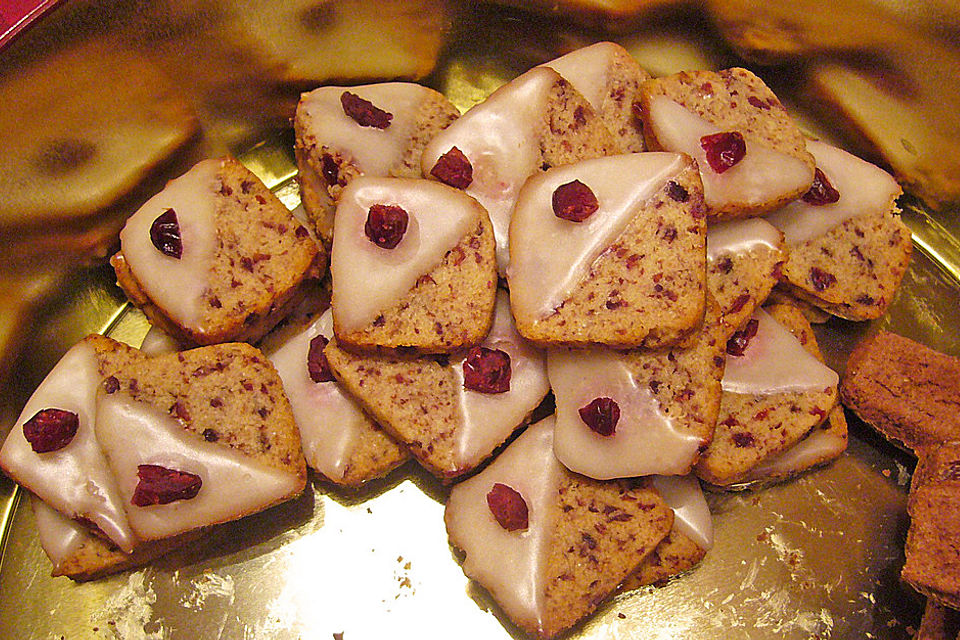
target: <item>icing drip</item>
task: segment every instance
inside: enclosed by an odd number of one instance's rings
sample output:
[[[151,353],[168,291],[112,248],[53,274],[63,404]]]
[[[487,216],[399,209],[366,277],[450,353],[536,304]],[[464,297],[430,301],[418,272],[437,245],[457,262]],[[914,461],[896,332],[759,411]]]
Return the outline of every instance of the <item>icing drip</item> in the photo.
[[[86,541],[92,539],[92,535],[85,527],[42,502],[36,496],[32,496],[31,505],[34,512],[39,539],[41,546],[51,562],[55,572],[59,569],[63,562],[77,552]]]
[[[342,391],[336,381],[315,383],[310,377],[307,364],[310,341],[319,334],[329,339],[333,337],[332,311],[328,309],[305,330],[291,337],[274,351],[266,354],[277,369],[292,407],[296,423],[300,431],[303,452],[308,464],[326,476],[335,479],[342,479],[362,428],[368,423],[357,403]]]
[[[510,238],[513,249],[508,274],[512,302],[518,315],[547,316],[565,300],[587,273],[594,260],[615,241],[648,200],[687,165],[679,154],[654,152],[621,155],[585,161],[549,170],[530,178],[521,190],[510,227]],[[599,208],[583,222],[573,222],[556,217],[552,208],[552,196],[557,187],[577,179],[591,189],[599,202]]]
[[[711,262],[724,255],[732,254],[741,255],[761,247],[765,247],[777,251],[781,250],[783,239],[782,235],[775,227],[765,220],[760,218],[750,218],[742,220],[735,220],[713,224],[708,227],[707,238],[707,259]]]
[[[700,168],[706,204],[715,210],[729,204],[759,206],[809,186],[813,178],[813,170],[802,161],[794,157],[774,150],[750,139],[746,139],[746,154],[740,162],[721,174],[712,171],[700,142],[701,137],[722,132],[719,128],[669,98],[658,96],[649,101],[648,125],[652,127],[657,140],[664,149],[688,154],[696,160]]]
[[[134,400],[123,392],[98,395],[96,433],[118,482],[121,496],[132,528],[145,540],[164,538],[205,526],[227,521],[262,509],[294,493],[301,482],[296,475],[269,467],[224,445],[204,441],[201,437],[185,430],[175,418],[151,406]],[[195,498],[139,508],[130,502],[138,482],[138,465],[156,465],[201,476],[202,486]]]
[[[815,428],[807,437],[782,453],[766,460],[750,471],[743,481],[747,482],[765,479],[771,477],[782,477],[808,469],[813,466],[836,457],[847,448],[847,440],[830,429]]]
[[[300,107],[307,123],[307,133],[315,138],[319,144],[339,152],[354,163],[366,176],[387,176],[391,168],[400,163],[416,124],[416,120],[421,106],[431,93],[428,88],[412,83],[392,82],[352,87],[325,86],[304,94]],[[344,112],[341,102],[341,96],[346,90],[394,115],[389,126],[382,129],[376,127],[362,126]]]
[[[827,233],[832,228],[857,215],[882,214],[889,210],[893,200],[902,193],[896,181],[883,170],[842,150],[820,142],[807,141],[807,150],[815,157],[817,165],[840,195],[839,200],[835,203],[816,206],[799,199],[768,216],[767,220],[783,232],[788,245],[795,246]]]
[[[437,182],[410,179],[361,177],[354,180],[344,189],[336,212],[330,270],[333,282],[333,308],[336,327],[344,331],[354,331],[372,322],[380,312],[389,309],[414,287],[418,279],[438,265],[446,254],[468,233],[474,230],[483,211],[475,201],[457,190]],[[364,230],[369,208],[375,204],[395,205],[405,210],[409,217],[406,231],[398,245],[392,249],[382,249],[370,241]]]
[[[441,156],[455,146],[467,157],[473,168],[473,182],[464,190],[483,205],[490,215],[497,243],[498,270],[503,274],[509,261],[508,234],[511,214],[519,191],[525,180],[540,169],[540,151],[538,129],[543,118],[551,88],[561,77],[551,69],[540,67],[531,70],[501,87],[481,103],[473,107],[447,128],[436,135],[424,150],[422,157],[422,172],[426,177]]]
[[[653,485],[674,512],[674,529],[689,537],[701,548],[708,551],[713,547],[713,526],[711,514],[698,479],[694,475],[680,476],[658,476],[651,477]]]
[[[445,510],[445,521],[449,535],[466,554],[463,566],[464,573],[488,589],[513,620],[531,620],[541,627],[545,594],[544,571],[558,511],[557,502],[563,470],[553,453],[554,418],[550,417],[530,427],[479,474],[455,486],[451,491]],[[495,483],[502,483],[519,492],[526,502],[528,509],[528,528],[524,531],[507,532],[498,524],[487,505],[486,496]]]
[[[512,372],[509,391],[491,395],[463,388],[463,365],[465,353],[450,361],[457,383],[462,420],[455,433],[457,458],[460,467],[472,467],[485,457],[513,431],[540,402],[549,390],[544,353],[523,339],[517,332],[510,313],[508,293],[498,290],[493,325],[482,346],[506,352],[510,357]]]
[[[93,522],[105,535],[126,552],[131,552],[136,541],[122,507],[122,498],[95,436],[95,400],[100,378],[96,353],[88,343],[81,342],[70,349],[47,376],[28,401],[0,451],[0,464],[16,480],[53,508],[70,517],[83,517]],[[78,414],[79,428],[68,445],[59,450],[41,454],[35,453],[23,434],[22,425],[39,411],[51,407],[63,409]]]
[[[601,42],[579,49],[541,65],[553,69],[573,85],[578,92],[583,95],[595,110],[599,111],[603,104],[609,81],[609,69],[615,58],[619,46],[609,42]]]
[[[203,327],[199,327],[202,297],[208,286],[210,273],[217,248],[217,231],[215,225],[215,205],[220,186],[219,173],[221,162],[218,158],[200,162],[182,176],[167,183],[164,189],[149,200],[129,218],[120,234],[121,251],[134,276],[151,300],[179,325],[202,332]],[[150,229],[155,219],[168,209],[174,209],[178,220],[183,248],[181,259],[177,259],[163,254],[151,242]]]
[[[547,363],[549,379],[556,398],[557,416],[555,451],[558,459],[570,470],[598,479],[606,479],[656,474],[671,475],[688,473],[701,443],[698,437],[685,433],[662,412],[657,401],[648,388],[637,384],[629,368],[614,350],[602,349],[579,350],[563,349],[548,349]],[[597,397],[609,397],[619,405],[620,417],[613,436],[601,436],[590,430],[582,421],[578,411]]]
[[[758,320],[757,333],[748,343],[741,357],[727,354],[722,386],[723,391],[742,394],[769,395],[779,393],[821,390],[836,386],[839,380],[838,375],[805,350],[796,337],[761,309],[757,309],[751,318]]]

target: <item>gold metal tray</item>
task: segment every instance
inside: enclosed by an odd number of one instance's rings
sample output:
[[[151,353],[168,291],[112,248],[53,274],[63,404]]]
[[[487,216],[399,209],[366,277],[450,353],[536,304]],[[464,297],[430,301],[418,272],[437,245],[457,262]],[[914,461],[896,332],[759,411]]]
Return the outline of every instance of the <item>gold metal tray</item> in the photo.
[[[139,569],[82,585],[49,576],[50,566],[38,544],[28,499],[0,476],[0,638],[249,639],[341,638],[348,640],[391,638],[524,638],[481,588],[466,579],[446,538],[442,516],[447,489],[412,463],[356,492],[344,491],[312,475],[304,496],[268,511],[219,528],[199,542]],[[852,418],[850,448],[840,460],[791,482],[761,490],[708,495],[716,526],[716,544],[699,567],[664,586],[620,594],[567,635],[572,638],[910,638],[918,625],[923,601],[898,580],[908,519],[904,507],[913,461]],[[886,318],[866,325],[833,320],[817,330],[830,364],[842,373],[848,352],[866,333],[884,327],[960,356],[960,334],[955,329],[960,300],[960,262],[954,210],[935,212],[908,195],[901,203],[917,249],[897,299]],[[508,78],[567,47],[609,37],[559,20],[484,8],[460,17],[445,28],[446,48],[437,70],[426,80],[465,109]],[[124,302],[107,267],[96,267],[67,275],[60,294],[38,314],[4,391],[3,424],[11,424],[26,397],[68,345],[94,330],[137,345],[148,327],[144,317]],[[726,67],[734,58],[701,21],[686,14],[669,29],[638,29],[618,37],[644,65],[659,75],[681,68]],[[289,132],[258,131],[262,139],[239,157],[292,207],[298,202]],[[799,112],[806,129],[830,138],[829,124]]]

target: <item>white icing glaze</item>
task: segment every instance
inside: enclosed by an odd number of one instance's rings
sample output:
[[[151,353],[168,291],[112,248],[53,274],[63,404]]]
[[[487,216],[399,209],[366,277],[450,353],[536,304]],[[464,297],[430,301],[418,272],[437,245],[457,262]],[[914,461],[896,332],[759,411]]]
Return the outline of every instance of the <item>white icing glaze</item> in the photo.
[[[144,337],[140,347],[141,353],[151,357],[173,353],[180,351],[180,346],[172,336],[156,326],[152,326]]]
[[[760,247],[764,247],[780,251],[783,243],[783,237],[778,229],[762,218],[749,218],[740,220],[734,220],[712,224],[708,227],[707,238],[707,259],[711,262],[724,255],[735,254],[743,254]]]
[[[336,327],[344,331],[360,329],[374,320],[377,314],[398,302],[416,283],[417,279],[438,265],[446,253],[474,228],[483,212],[474,200],[457,190],[437,182],[410,179],[361,177],[352,181],[344,190],[336,213],[330,269],[333,283],[332,305]],[[396,205],[404,209],[409,216],[407,229],[399,244],[394,249],[383,249],[369,240],[363,231],[369,209],[373,204]]]
[[[631,372],[616,351],[607,349],[574,350],[570,349],[548,349],[547,363],[549,379],[556,398],[556,421],[555,452],[558,459],[571,470],[593,478],[606,479],[656,474],[673,475],[689,473],[701,443],[699,438],[682,430],[663,414],[656,399],[647,387],[638,385]],[[620,417],[612,436],[602,436],[592,431],[580,418],[579,410],[598,397],[609,397],[619,404]]]
[[[475,466],[508,436],[540,402],[549,390],[544,353],[525,340],[517,333],[510,311],[508,293],[498,290],[493,325],[482,346],[503,351],[509,355],[511,366],[510,391],[491,395],[463,388],[463,365],[466,353],[450,361],[457,380],[462,421],[455,433],[457,461],[461,467]]]
[[[610,77],[610,69],[617,54],[621,47],[611,42],[599,42],[592,45],[581,48],[541,65],[553,69],[573,85],[576,90],[584,96],[594,109],[599,111],[603,104]]]
[[[879,215],[889,210],[892,200],[903,193],[896,181],[883,170],[840,149],[818,141],[807,141],[807,149],[816,159],[817,165],[840,195],[838,202],[819,206],[809,204],[799,199],[768,216],[767,220],[783,232],[788,245],[795,246],[822,235],[851,217],[873,213]]]
[[[315,383],[309,376],[308,357],[310,341],[320,334],[330,340],[333,336],[332,312],[328,309],[306,329],[288,339],[274,351],[266,354],[277,369],[292,407],[296,423],[300,431],[302,447],[307,464],[331,479],[342,479],[361,430],[367,422],[362,411],[355,401],[342,391],[336,381]]]
[[[652,483],[667,504],[674,512],[674,529],[688,536],[701,548],[707,551],[713,547],[713,526],[711,514],[698,479],[694,475],[680,476],[658,476],[651,476]]]
[[[215,204],[220,185],[218,174],[221,164],[220,159],[209,159],[199,163],[184,175],[168,182],[164,189],[149,200],[129,218],[120,234],[121,251],[137,281],[153,302],[178,324],[195,331],[204,330],[200,325],[201,297],[208,286],[210,273],[217,246],[217,231],[215,225]],[[152,243],[150,236],[151,224],[170,207],[176,212],[182,240],[182,257],[178,259],[162,254]]]
[[[464,573],[484,586],[513,620],[530,621],[535,626],[542,626],[545,589],[544,575],[550,540],[554,530],[558,509],[558,492],[563,473],[562,467],[553,454],[554,419],[550,417],[530,427],[479,474],[455,486],[451,492],[444,511],[448,534],[466,554],[463,566]],[[528,506],[528,529],[524,531],[505,531],[495,520],[487,504],[486,496],[495,483],[505,484],[521,494]]]
[[[758,206],[810,186],[814,171],[801,160],[770,148],[754,140],[746,139],[746,153],[741,161],[720,175],[712,170],[700,142],[701,137],[721,132],[716,126],[667,97],[657,96],[650,101],[647,124],[652,127],[657,140],[666,150],[685,153],[693,157],[699,165],[704,191],[705,203],[714,210],[730,203],[740,203],[751,206]]]
[[[306,132],[315,137],[318,143],[338,151],[357,165],[366,176],[386,176],[391,168],[402,160],[405,149],[413,132],[420,107],[430,94],[430,90],[418,84],[401,82],[392,82],[351,87],[325,86],[303,94],[298,108],[302,114]],[[368,126],[362,126],[344,112],[340,99],[345,90],[352,93],[393,115],[389,126],[384,129]]]
[[[589,160],[548,170],[529,179],[521,190],[510,226],[511,261],[507,272],[514,311],[517,315],[538,318],[548,315],[566,299],[587,273],[594,260],[615,241],[646,202],[672,177],[676,176],[686,165],[680,154],[653,152],[621,155]],[[583,222],[574,222],[557,217],[552,209],[552,196],[557,187],[577,179],[592,190],[600,207]]]
[[[96,353],[91,345],[82,341],[68,351],[34,392],[0,450],[0,464],[15,479],[53,508],[70,517],[83,517],[95,523],[102,532],[126,552],[131,552],[136,541],[122,506],[122,498],[95,436],[95,399],[100,378]],[[48,408],[57,408],[77,413],[80,425],[72,441],[60,450],[39,454],[35,453],[23,434],[23,425],[39,411]]]
[[[97,398],[98,417],[96,432],[118,483],[131,526],[143,540],[164,538],[205,526],[231,520],[260,510],[294,493],[301,482],[296,475],[269,467],[224,445],[208,442],[184,429],[175,418],[151,406],[134,400],[121,391],[110,394],[100,393]],[[138,483],[138,465],[151,464],[199,475],[203,484],[199,492],[193,499],[175,501],[168,504],[139,507],[132,504],[131,499]]]
[[[753,481],[787,476],[808,469],[813,466],[836,457],[846,449],[847,441],[829,429],[816,428],[805,438],[787,450],[766,460],[749,472],[743,481]]]
[[[473,181],[464,191],[480,202],[489,213],[497,242],[498,270],[503,273],[508,263],[508,236],[510,217],[520,188],[526,179],[540,169],[540,148],[537,129],[544,116],[550,89],[561,77],[551,69],[538,66],[501,87],[481,103],[473,107],[443,131],[437,134],[425,148],[422,157],[422,175],[428,176],[440,157],[455,146],[469,159],[473,170]]]
[[[797,338],[762,309],[757,309],[751,318],[758,320],[757,333],[748,343],[742,356],[734,356],[727,354],[722,386],[723,391],[742,394],[767,395],[779,393],[823,390],[838,385],[838,375],[805,350]]]
[[[35,517],[39,540],[42,548],[50,560],[55,571],[87,541],[93,538],[92,534],[81,524],[65,516],[58,511],[47,505],[35,496],[31,496],[31,504]]]

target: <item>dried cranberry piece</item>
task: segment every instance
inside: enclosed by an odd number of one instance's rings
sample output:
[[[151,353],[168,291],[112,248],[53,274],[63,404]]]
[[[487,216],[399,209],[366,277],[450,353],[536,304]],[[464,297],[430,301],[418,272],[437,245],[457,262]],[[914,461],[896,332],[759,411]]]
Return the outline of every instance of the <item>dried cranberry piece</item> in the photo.
[[[599,203],[593,191],[579,180],[574,180],[556,188],[552,196],[552,207],[555,215],[559,218],[574,222],[582,222],[591,216],[599,208]]]
[[[339,183],[339,165],[332,155],[325,153],[321,157],[321,171],[324,178],[328,185],[334,185]]]
[[[38,412],[23,425],[24,436],[36,453],[44,453],[58,450],[69,444],[75,435],[79,426],[79,419],[77,414],[66,410],[54,408],[47,408]]]
[[[310,341],[307,359],[308,370],[311,380],[317,383],[333,381],[335,379],[330,368],[328,361],[324,353],[324,349],[330,340],[321,335],[318,335]]]
[[[726,353],[732,356],[739,357],[743,355],[751,339],[757,334],[758,328],[758,320],[754,318],[748,321],[744,328],[735,332],[732,337],[728,340],[726,348]]]
[[[802,197],[803,202],[816,206],[821,206],[834,203],[838,201],[840,197],[839,192],[834,188],[825,174],[818,167],[815,171],[815,176],[811,187]]]
[[[495,483],[486,496],[488,507],[499,525],[507,531],[526,530],[529,524],[528,507],[522,495],[514,489],[502,483]]]
[[[173,208],[168,208],[159,216],[153,222],[150,229],[150,237],[153,245],[165,255],[178,259],[182,257],[182,243],[179,224],[176,213]]]
[[[132,504],[142,507],[160,504],[166,504],[179,500],[186,500],[194,498],[200,490],[202,483],[200,476],[187,472],[171,469],[157,465],[145,464],[138,466],[138,476],[139,480],[131,500]]]
[[[824,271],[816,267],[811,267],[810,272],[810,279],[816,291],[821,292],[836,282],[836,277],[832,274]]]
[[[341,94],[340,100],[342,107],[345,113],[360,125],[366,127],[374,127],[380,129],[385,129],[390,126],[393,115],[375,106],[370,102],[350,92],[346,91]]]
[[[465,189],[472,183],[473,169],[469,159],[455,146],[440,157],[429,173],[434,177],[448,185],[458,189]]]
[[[400,243],[406,231],[408,223],[408,213],[399,206],[376,204],[370,207],[364,229],[366,235],[371,242],[384,249],[393,249]]]
[[[683,186],[672,180],[667,183],[667,195],[675,201],[683,203],[689,201],[689,193]]]
[[[620,411],[618,403],[609,397],[598,397],[578,410],[581,419],[591,430],[600,435],[605,436],[613,435],[620,416]]]
[[[739,163],[745,155],[746,151],[745,139],[738,131],[730,131],[700,137],[700,144],[706,153],[707,160],[711,167],[716,173],[721,174]]]
[[[510,388],[511,372],[511,363],[509,354],[499,349],[491,349],[481,346],[470,349],[463,364],[464,385],[466,389],[488,394],[508,392]]]

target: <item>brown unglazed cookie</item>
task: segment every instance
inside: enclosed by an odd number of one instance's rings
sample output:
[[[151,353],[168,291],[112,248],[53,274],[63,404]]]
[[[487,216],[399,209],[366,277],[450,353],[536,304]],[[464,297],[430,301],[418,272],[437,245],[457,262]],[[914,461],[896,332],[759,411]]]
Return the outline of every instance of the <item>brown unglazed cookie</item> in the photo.
[[[840,390],[843,403],[861,418],[887,438],[914,451],[924,446],[946,441],[960,440],[960,422],[956,419],[960,408],[960,360],[893,333],[882,331],[860,343],[850,356]]]
[[[358,175],[417,178],[421,176],[420,157],[427,142],[459,116],[458,109],[437,91],[412,83],[386,83],[351,87],[326,86],[302,95],[294,120],[296,139],[295,152],[299,171],[298,180],[305,211],[315,226],[317,234],[328,247],[332,241],[335,208],[344,187]],[[344,101],[343,95],[355,95],[386,114],[381,121],[370,124],[363,116],[370,111],[349,98]]]
[[[724,392],[713,442],[702,455],[695,469],[696,474],[706,482],[722,486],[733,484],[743,479],[752,469],[771,457],[789,449],[809,433],[811,429],[825,421],[838,400],[836,386],[820,390],[792,391],[761,395]],[[822,362],[822,358],[810,325],[796,308],[783,305],[774,305],[767,309],[771,316],[794,335],[805,349]]]
[[[960,540],[957,533],[960,526],[960,443],[951,442],[933,446],[920,452],[918,468],[912,480],[908,509],[911,520],[905,548],[906,561],[900,576],[919,592],[939,604],[952,608],[960,608]]]
[[[960,635],[960,614],[956,610],[942,605],[934,600],[928,599],[925,606],[920,626],[913,640],[956,640]]]
[[[320,249],[304,227],[295,219],[282,203],[256,176],[237,161],[229,157],[221,160],[216,175],[216,191],[198,194],[194,197],[211,199],[214,212],[215,246],[209,274],[196,274],[209,280],[200,297],[196,323],[188,327],[172,319],[163,305],[154,300],[132,270],[122,242],[120,251],[110,259],[119,283],[129,299],[145,313],[150,321],[185,344],[211,344],[230,341],[256,342],[291,310],[303,295],[305,287],[312,286],[325,269],[326,252]]]
[[[899,284],[909,265],[912,248],[911,233],[892,209],[881,215],[868,214],[849,219],[820,237],[790,249],[787,261],[782,270],[783,278],[789,291],[798,298],[830,313],[851,320],[867,320],[881,317],[892,302]]]

